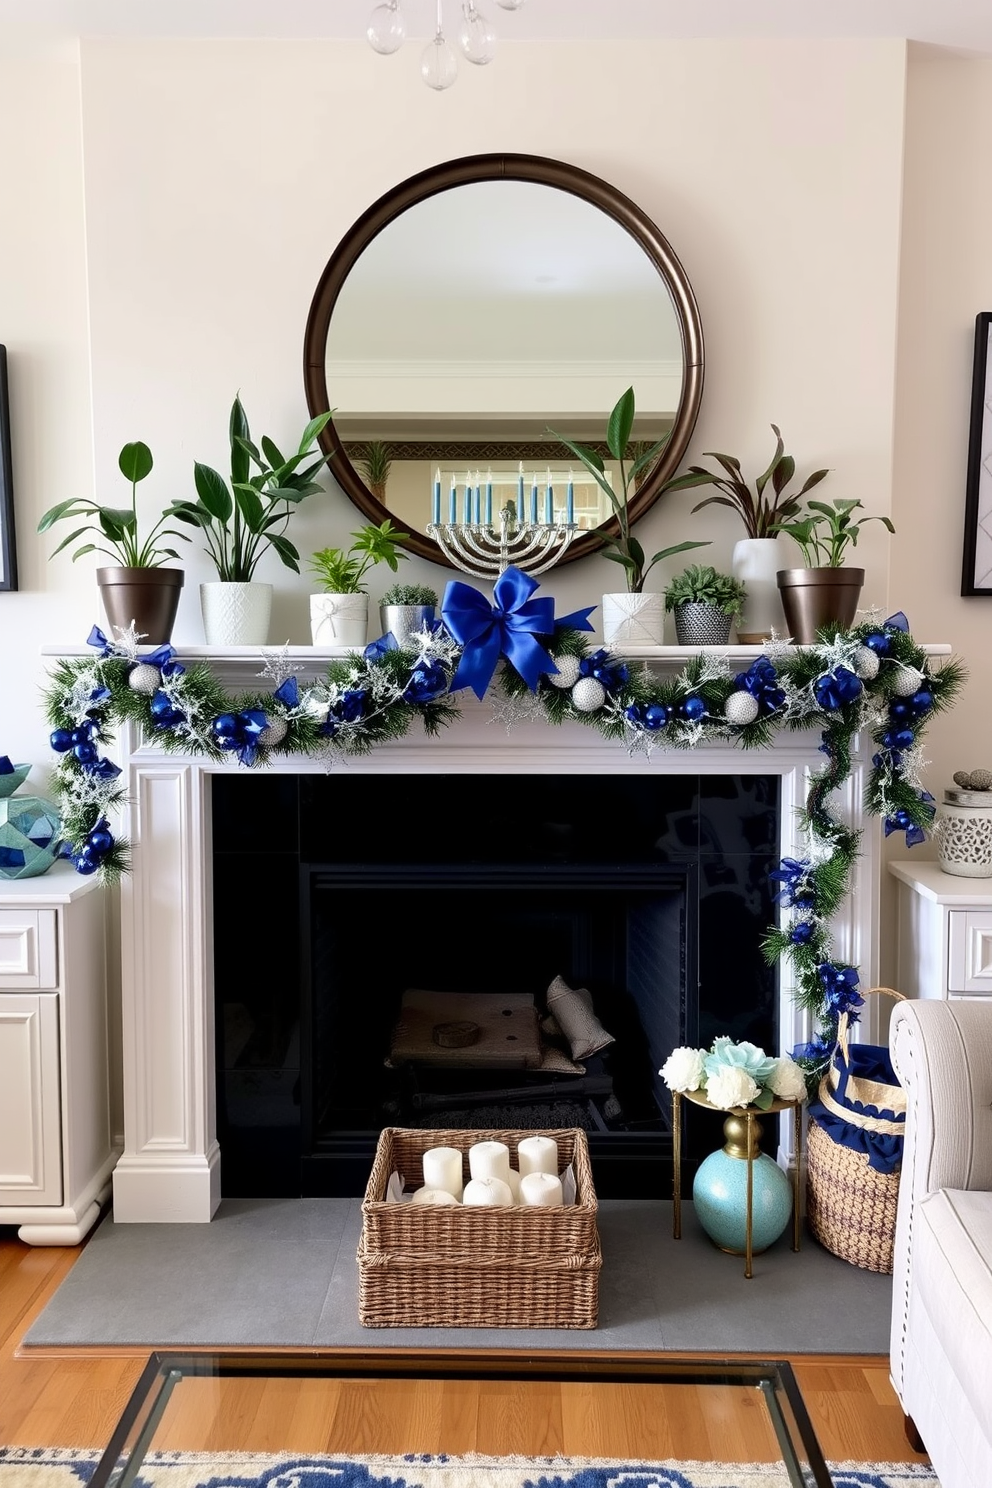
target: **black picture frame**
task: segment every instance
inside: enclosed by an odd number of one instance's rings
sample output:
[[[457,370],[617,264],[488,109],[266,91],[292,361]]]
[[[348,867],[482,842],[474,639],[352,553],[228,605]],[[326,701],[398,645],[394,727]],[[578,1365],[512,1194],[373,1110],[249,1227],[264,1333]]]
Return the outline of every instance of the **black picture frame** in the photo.
[[[992,596],[992,375],[992,312],[981,312],[976,317],[965,513],[964,549],[961,593],[963,597]]]
[[[17,589],[17,575],[9,407],[7,361],[6,347],[0,344],[0,591],[12,591]]]

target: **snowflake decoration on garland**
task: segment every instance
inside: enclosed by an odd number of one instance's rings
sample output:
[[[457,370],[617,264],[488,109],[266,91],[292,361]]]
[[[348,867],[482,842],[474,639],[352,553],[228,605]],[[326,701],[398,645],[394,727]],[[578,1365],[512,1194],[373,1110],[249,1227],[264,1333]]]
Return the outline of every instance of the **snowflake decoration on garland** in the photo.
[[[587,642],[589,608],[556,620],[551,599],[534,599],[538,581],[511,567],[497,580],[492,601],[458,580],[447,584],[439,623],[400,646],[391,635],[371,643],[361,655],[332,661],[323,679],[301,685],[283,650],[267,657],[261,676],[273,690],[228,696],[205,663],[182,665],[169,645],[142,654],[133,624],[112,642],[95,626],[88,640],[99,655],[57,662],[45,697],[51,744],[58,756],[53,785],[63,819],[61,852],[80,871],[112,881],[129,870],[129,844],[112,836],[107,815],[124,803],[119,769],[104,753],[120,723],[133,721],[170,751],[264,767],[273,753],[318,757],[326,765],[402,738],[417,718],[431,738],[460,715],[453,695],[466,686],[491,702],[494,721],[509,728],[521,719],[585,723],[632,754],[730,741],[745,749],[768,747],[779,730],[820,729],[825,764],[810,782],[802,817],[808,856],[785,860],[769,875],[779,886],[774,898],[789,915],[765,935],[765,953],[770,965],[785,957],[794,965],[799,1002],[818,1028],[809,1042],[794,1052],[813,1088],[830,1055],[840,1012],[855,1018],[862,1003],[856,968],[833,959],[829,923],[849,888],[860,836],[831,813],[828,801],[850,775],[853,738],[864,731],[875,745],[865,791],[864,810],[883,819],[885,835],[904,831],[908,847],[925,839],[935,817],[933,798],[920,787],[921,737],[930,718],[951,704],[965,677],[956,659],[933,672],[901,613],[882,621],[873,615],[851,630],[825,626],[815,645],[792,648],[776,641],[743,672],[732,675],[726,660],[697,654],[673,677],[662,680]]]

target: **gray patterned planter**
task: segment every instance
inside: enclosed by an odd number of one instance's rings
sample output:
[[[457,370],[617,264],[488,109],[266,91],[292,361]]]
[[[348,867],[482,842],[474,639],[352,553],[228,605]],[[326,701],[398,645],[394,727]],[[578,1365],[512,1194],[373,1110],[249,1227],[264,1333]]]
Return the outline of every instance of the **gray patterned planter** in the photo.
[[[677,644],[689,646],[714,645],[726,645],[729,641],[732,618],[719,609],[706,603],[693,602],[676,606],[674,610]]]

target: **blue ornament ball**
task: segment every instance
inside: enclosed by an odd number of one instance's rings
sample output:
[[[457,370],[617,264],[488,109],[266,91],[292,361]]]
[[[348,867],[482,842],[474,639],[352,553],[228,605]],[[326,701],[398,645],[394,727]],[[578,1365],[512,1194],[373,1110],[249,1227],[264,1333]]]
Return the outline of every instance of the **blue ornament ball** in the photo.
[[[96,853],[104,854],[112,848],[114,841],[112,834],[107,828],[97,827],[90,832],[87,841]]]
[[[66,753],[73,745],[72,731],[62,728],[56,728],[50,735],[50,745],[55,752]]]

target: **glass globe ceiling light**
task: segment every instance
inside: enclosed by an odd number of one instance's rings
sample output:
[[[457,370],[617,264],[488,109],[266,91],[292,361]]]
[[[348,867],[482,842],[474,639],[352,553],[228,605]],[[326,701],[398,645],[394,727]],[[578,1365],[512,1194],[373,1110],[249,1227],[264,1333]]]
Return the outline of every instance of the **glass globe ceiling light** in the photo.
[[[462,13],[463,17],[459,30],[459,44],[463,53],[468,61],[476,65],[486,65],[492,60],[495,53],[495,37],[486,19],[477,8],[473,0],[462,0]]]
[[[457,60],[443,33],[442,0],[437,0],[437,21],[434,39],[423,52],[421,60],[421,75],[425,83],[436,91],[443,91],[453,85],[457,76]]]
[[[379,54],[388,55],[397,51],[405,39],[406,31],[404,19],[399,9],[399,0],[386,0],[372,11],[367,30],[367,39],[374,50]]]
[[[496,38],[488,20],[473,0],[461,0],[462,19],[459,26],[458,39],[460,50],[469,62],[482,67],[494,59]],[[442,0],[437,0],[436,28],[434,37],[421,56],[421,75],[425,83],[436,91],[444,91],[453,84],[457,76],[457,57],[445,37],[443,27]],[[378,54],[388,55],[398,50],[406,36],[406,25],[399,7],[401,0],[384,0],[372,11],[366,33],[369,43]],[[515,11],[521,7],[523,0],[496,0],[505,10]]]

